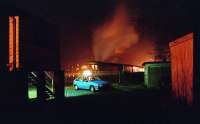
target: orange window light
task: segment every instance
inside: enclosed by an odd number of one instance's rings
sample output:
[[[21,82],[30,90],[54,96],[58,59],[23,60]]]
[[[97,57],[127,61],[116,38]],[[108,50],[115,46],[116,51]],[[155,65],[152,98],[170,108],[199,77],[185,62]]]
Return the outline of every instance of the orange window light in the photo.
[[[19,58],[19,16],[15,16],[16,24],[16,68],[19,68],[19,61],[20,63]]]
[[[13,66],[14,60],[13,61],[14,56],[14,52],[13,54],[14,51],[13,49],[14,47],[14,43],[13,45],[14,39],[14,35],[13,31],[14,27],[14,17],[13,19],[11,15],[9,18],[9,66],[10,64],[9,69],[10,71],[13,70]]]
[[[9,16],[9,70],[11,71],[16,68],[16,69],[19,68],[19,16]]]

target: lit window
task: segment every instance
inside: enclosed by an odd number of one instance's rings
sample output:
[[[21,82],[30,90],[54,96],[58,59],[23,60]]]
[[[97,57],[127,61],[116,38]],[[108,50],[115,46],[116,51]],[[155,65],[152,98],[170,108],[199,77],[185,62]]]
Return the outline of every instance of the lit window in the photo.
[[[14,69],[18,69],[20,65],[18,64],[20,63],[19,58],[19,16],[9,16],[9,70],[12,71]]]

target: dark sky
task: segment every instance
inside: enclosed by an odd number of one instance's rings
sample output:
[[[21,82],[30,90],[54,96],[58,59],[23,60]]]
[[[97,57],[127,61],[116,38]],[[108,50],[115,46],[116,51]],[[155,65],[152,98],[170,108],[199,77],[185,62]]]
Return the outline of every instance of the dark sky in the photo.
[[[22,9],[31,13],[35,15],[38,15],[50,22],[58,25],[60,33],[61,49],[61,55],[62,65],[66,65],[68,63],[81,63],[90,60],[95,59],[92,51],[92,34],[96,27],[103,24],[106,19],[112,16],[114,10],[118,3],[118,0],[66,0],[62,2],[57,0],[53,0],[51,3],[49,0],[19,0],[16,4],[18,8]],[[140,37],[140,41],[136,44],[127,49],[124,53],[119,56],[116,62],[123,63],[131,64],[140,65],[142,60],[147,53],[143,52],[138,52],[138,47],[147,46],[143,49],[148,49],[149,44],[153,44],[153,46],[167,48],[168,46],[168,42],[174,40],[178,36],[184,35],[186,33],[192,31],[193,21],[191,15],[191,5],[192,3],[185,0],[120,0],[125,3],[129,11],[130,21],[133,20],[133,23]],[[135,54],[137,50],[137,54]]]

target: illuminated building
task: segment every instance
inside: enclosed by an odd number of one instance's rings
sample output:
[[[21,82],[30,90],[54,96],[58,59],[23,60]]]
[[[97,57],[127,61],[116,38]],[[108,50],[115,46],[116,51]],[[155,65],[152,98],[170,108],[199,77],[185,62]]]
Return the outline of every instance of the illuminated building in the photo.
[[[175,97],[180,100],[180,99],[185,102],[191,105],[194,103],[198,103],[200,101],[200,97],[199,96],[200,92],[199,87],[200,89],[199,80],[199,57],[200,59],[199,52],[199,39],[194,39],[199,37],[194,37],[195,35],[195,33],[190,33],[186,35],[179,38],[178,38],[169,44],[170,48],[171,59],[172,67],[171,66],[172,74],[172,90]]]
[[[141,80],[143,80],[143,76],[144,68],[139,66],[135,66],[127,64],[110,63],[95,61],[90,61],[82,65],[78,64],[76,64],[68,65],[68,66],[65,70],[65,82],[68,82],[67,86],[69,83],[69,82],[73,82],[73,81],[80,73],[80,71],[88,69],[92,71],[94,74],[99,76],[103,79],[108,80],[114,82],[119,82],[127,80],[128,81],[132,80],[132,78],[135,78],[135,75],[139,75],[136,77],[140,77]]]
[[[91,66],[93,70],[100,71],[105,71],[105,72],[107,71],[109,73],[119,73],[119,71],[132,73],[133,72],[144,72],[144,68],[143,67],[126,64],[114,63],[101,62],[95,61],[90,61],[92,62],[88,62],[88,66]]]

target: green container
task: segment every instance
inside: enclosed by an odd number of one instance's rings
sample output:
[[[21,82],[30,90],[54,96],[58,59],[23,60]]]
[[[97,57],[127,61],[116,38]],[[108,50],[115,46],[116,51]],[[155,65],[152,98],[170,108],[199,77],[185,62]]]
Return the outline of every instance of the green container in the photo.
[[[146,62],[142,65],[144,65],[145,72],[144,73],[144,85],[148,88],[168,88],[171,82],[170,64],[169,62],[168,62]]]

